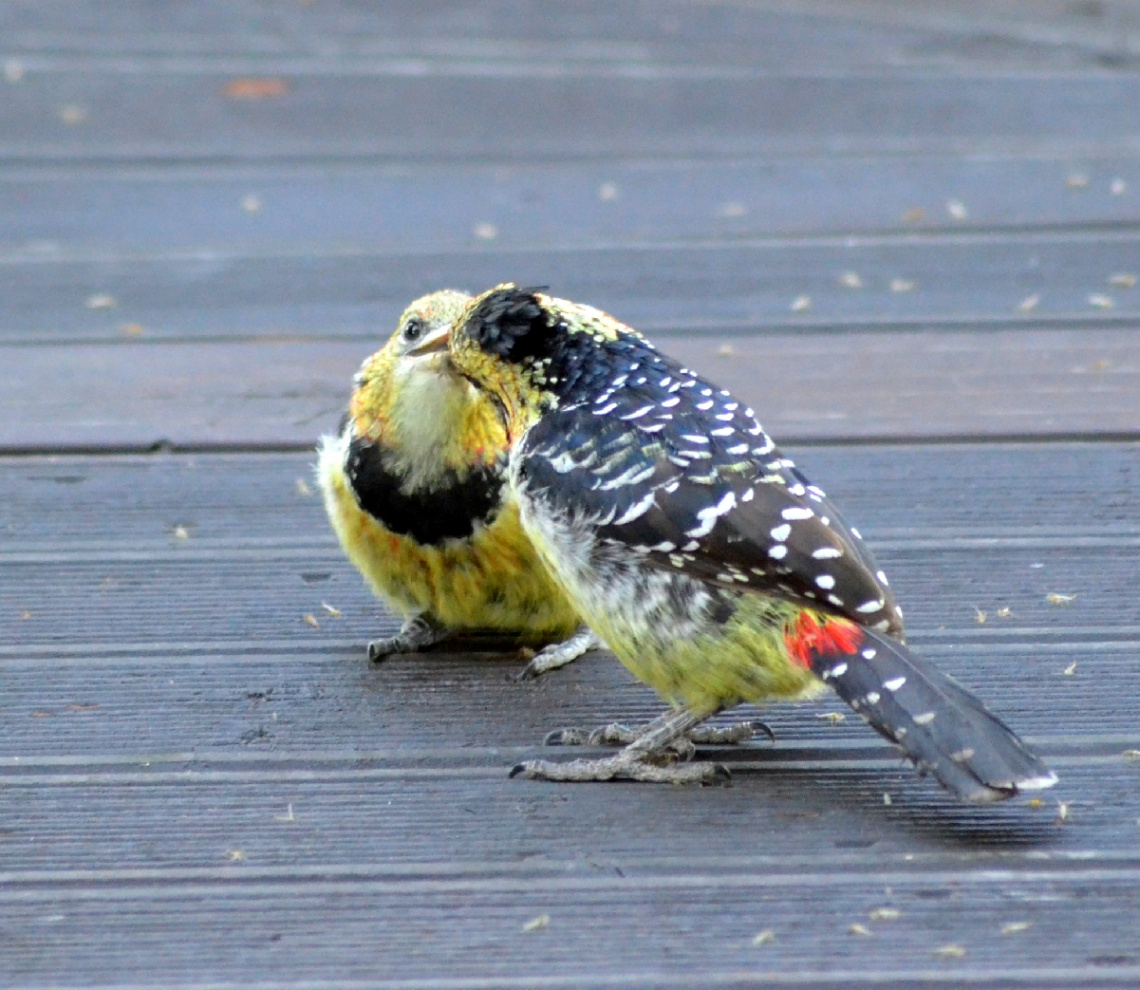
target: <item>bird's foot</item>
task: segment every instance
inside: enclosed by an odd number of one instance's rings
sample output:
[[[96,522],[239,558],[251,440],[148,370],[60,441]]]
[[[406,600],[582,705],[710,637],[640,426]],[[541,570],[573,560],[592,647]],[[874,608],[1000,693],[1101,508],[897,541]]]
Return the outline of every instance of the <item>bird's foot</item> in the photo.
[[[556,762],[541,760],[529,761],[519,764],[512,769],[510,776],[558,782],[596,782],[622,780],[652,783],[699,784],[729,783],[731,778],[727,768],[715,763],[698,763],[658,762],[662,753],[634,753],[624,750],[614,756],[595,760],[574,760],[567,762]]]
[[[372,641],[368,644],[367,653],[369,661],[376,664],[381,663],[391,655],[417,652],[446,638],[451,634],[449,630],[423,615],[418,615],[407,620],[396,635]]]
[[[590,731],[577,728],[567,728],[553,731],[544,738],[544,745],[582,745],[591,746],[614,745],[627,745],[637,740],[647,731],[656,726],[655,722],[647,725],[631,727],[618,723],[607,724]],[[745,721],[726,726],[698,725],[687,731],[676,742],[683,740],[690,745],[723,745],[738,744],[764,734],[774,742],[774,732],[765,724],[758,721]]]
[[[515,767],[510,775],[555,781],[594,781],[627,780],[658,783],[699,783],[706,784],[729,781],[728,769],[713,763],[687,763],[696,750],[689,734],[707,717],[684,707],[668,711],[647,725],[634,729],[619,725],[605,726],[598,730],[600,739],[608,736],[615,740],[631,739],[623,750],[613,756],[595,760],[575,760],[564,763],[545,761],[528,761]]]
[[[550,644],[533,657],[516,679],[520,681],[534,679],[544,674],[567,665],[589,651],[606,648],[604,643],[586,626],[580,626],[571,637],[557,644]]]

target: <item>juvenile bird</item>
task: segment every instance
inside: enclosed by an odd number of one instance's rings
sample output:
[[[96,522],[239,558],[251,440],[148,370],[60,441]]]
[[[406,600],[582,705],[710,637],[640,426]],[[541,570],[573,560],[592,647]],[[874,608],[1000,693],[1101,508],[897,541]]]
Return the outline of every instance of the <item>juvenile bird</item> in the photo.
[[[419,356],[409,353],[426,335],[449,326],[471,297],[448,289],[419,298],[408,307],[387,345],[363,362],[339,434],[321,438],[317,474],[329,518],[345,552],[381,598],[406,617],[397,635],[368,644],[368,658],[377,662],[394,653],[416,651],[458,632],[493,631],[533,641],[557,641],[534,657],[523,676],[534,676],[563,665],[599,645],[542,564],[520,524],[518,508],[506,485],[507,433],[496,404],[455,372],[445,354]]]
[[[702,720],[739,702],[808,696],[826,684],[918,767],[963,799],[984,803],[1051,786],[1057,778],[976,697],[905,647],[903,619],[888,583],[860,536],[768,437],[747,405],[659,352],[640,334],[599,310],[505,283],[472,300],[450,331],[451,360],[464,375],[496,398],[506,412],[511,450],[509,473],[524,527],[576,609],[629,669],[671,701],[675,708],[641,730],[621,752],[607,759],[524,763],[514,771],[551,780],[709,781],[719,770],[707,764],[669,765],[665,756]],[[425,353],[442,346],[442,331],[419,347]]]

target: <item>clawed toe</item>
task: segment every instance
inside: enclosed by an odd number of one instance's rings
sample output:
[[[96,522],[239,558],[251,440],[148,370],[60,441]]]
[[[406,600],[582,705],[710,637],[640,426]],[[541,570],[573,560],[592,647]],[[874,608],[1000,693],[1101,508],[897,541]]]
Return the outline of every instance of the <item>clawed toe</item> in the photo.
[[[587,731],[579,728],[565,728],[551,731],[543,739],[543,746],[564,746],[587,745],[590,735]]]
[[[741,722],[722,727],[703,725],[693,728],[686,736],[695,744],[717,745],[736,744],[748,741],[759,735],[766,735],[773,744],[776,740],[774,732],[763,722],[754,721],[750,722]]]
[[[662,765],[624,752],[615,756],[598,760],[575,760],[567,762],[529,761],[517,765],[510,772],[510,778],[521,776],[530,779],[558,782],[595,782],[623,780],[636,782],[709,785],[717,783],[727,784],[732,780],[726,767],[712,763],[669,763]]]
[[[775,735],[769,727],[760,721],[736,723],[728,726],[716,726],[698,725],[668,744],[668,748],[675,752],[680,759],[690,759],[695,745],[727,745],[743,743],[760,735],[765,735],[775,743]],[[543,745],[552,746],[588,746],[627,745],[637,740],[654,725],[631,726],[614,722],[589,730],[574,727],[555,730],[544,736]]]
[[[588,627],[582,626],[568,639],[560,643],[549,645],[539,652],[514,679],[518,681],[524,681],[536,679],[544,674],[568,665],[587,652],[597,649],[604,649],[605,645]]]
[[[425,615],[419,615],[407,620],[396,635],[369,642],[367,649],[368,660],[375,664],[381,663],[392,655],[415,652],[440,641],[450,636],[450,631]]]
[[[399,635],[378,640],[370,641],[367,646],[367,659],[374,664],[380,664],[391,656],[406,651]]]
[[[587,746],[626,745],[638,738],[640,730],[618,723],[610,723],[591,730],[572,727],[552,731],[544,737],[543,745],[552,746]]]

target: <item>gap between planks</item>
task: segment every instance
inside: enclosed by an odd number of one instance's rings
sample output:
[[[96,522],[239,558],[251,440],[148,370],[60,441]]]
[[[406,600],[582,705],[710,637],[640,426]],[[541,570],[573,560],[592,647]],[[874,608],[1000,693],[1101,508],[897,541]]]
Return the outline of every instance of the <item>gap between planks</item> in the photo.
[[[284,898],[292,894],[319,895],[455,895],[529,893],[701,890],[705,891],[864,887],[870,882],[904,890],[911,885],[957,884],[964,887],[1015,884],[1046,887],[1065,882],[1073,884],[1118,883],[1134,885],[1140,883],[1140,863],[1133,862],[1094,867],[1075,864],[1048,865],[1038,861],[1020,868],[959,862],[951,869],[931,870],[917,864],[888,863],[886,869],[798,870],[748,873],[678,872],[653,876],[625,875],[569,877],[565,876],[425,879],[327,879],[328,868],[308,880],[297,881],[287,873],[280,880],[258,877],[244,880],[236,868],[232,879],[209,877],[189,879],[157,877],[152,881],[110,880],[106,886],[79,887],[20,884],[18,872],[0,877],[0,904],[66,900],[120,901],[127,900],[187,900],[208,896],[212,898]]]

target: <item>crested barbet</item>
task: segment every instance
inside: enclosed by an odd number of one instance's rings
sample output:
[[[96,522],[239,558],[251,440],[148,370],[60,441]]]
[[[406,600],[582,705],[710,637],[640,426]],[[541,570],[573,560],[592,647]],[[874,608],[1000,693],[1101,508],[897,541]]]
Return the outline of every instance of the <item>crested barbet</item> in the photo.
[[[369,644],[368,657],[377,662],[394,653],[413,652],[458,633],[491,632],[530,642],[552,643],[533,658],[523,674],[532,677],[565,664],[599,645],[537,556],[520,523],[518,508],[506,483],[507,435],[497,404],[457,374],[445,354],[414,355],[408,352],[423,338],[451,324],[471,297],[446,289],[415,300],[403,314],[396,330],[384,347],[363,362],[337,436],[323,436],[318,449],[317,475],[331,523],[345,552],[379,596],[406,619],[398,634]]]
[[[449,353],[459,371],[502,403],[510,436],[510,480],[526,531],[581,616],[632,672],[672,702],[671,711],[640,730],[620,753],[605,759],[522,763],[514,772],[551,780],[713,781],[724,770],[707,763],[668,763],[669,752],[685,754],[683,736],[705,718],[739,703],[805,697],[827,685],[914,764],[962,799],[985,803],[1053,785],[1057,778],[979,699],[905,646],[902,614],[883,574],[859,534],[765,433],[748,405],[656,350],[641,334],[596,309],[505,283],[472,300],[450,331]],[[425,354],[442,346],[442,331],[419,347]]]

